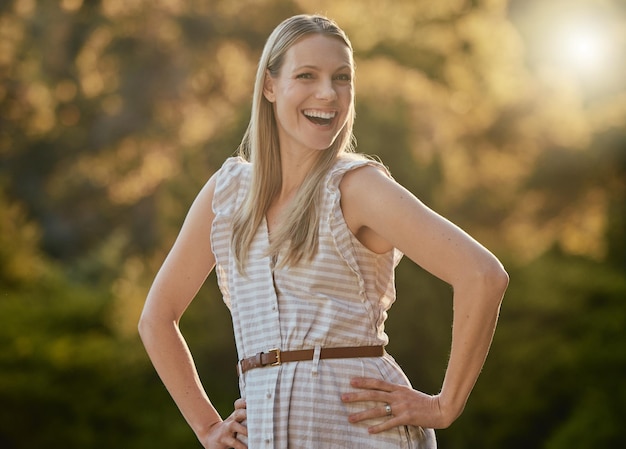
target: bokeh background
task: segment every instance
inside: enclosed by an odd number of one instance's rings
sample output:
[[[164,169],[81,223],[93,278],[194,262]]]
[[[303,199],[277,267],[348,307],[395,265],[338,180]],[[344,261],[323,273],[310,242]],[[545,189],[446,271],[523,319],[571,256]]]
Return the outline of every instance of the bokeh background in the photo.
[[[200,447],[152,369],[139,341],[135,327],[147,291],[198,190],[237,146],[247,123],[256,62],[268,33],[284,18],[300,12],[329,14],[349,33],[354,45],[357,64],[357,137],[360,151],[381,157],[397,179],[426,203],[470,232],[503,259],[511,278],[493,348],[464,414],[451,428],[438,432],[441,449],[626,447],[626,338],[626,3],[622,0],[316,0],[5,0],[0,3],[0,446],[5,449],[44,447],[85,448],[165,448]],[[442,381],[450,343],[451,289],[404,259],[397,271],[398,299],[388,319],[389,350],[403,366],[416,388],[436,394]],[[207,391],[225,416],[237,395],[232,327],[212,275],[182,321]]]

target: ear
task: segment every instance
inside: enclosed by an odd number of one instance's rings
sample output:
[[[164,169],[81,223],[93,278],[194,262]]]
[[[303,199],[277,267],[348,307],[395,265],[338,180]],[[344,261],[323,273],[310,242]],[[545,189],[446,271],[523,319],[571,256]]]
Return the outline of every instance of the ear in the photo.
[[[267,100],[271,103],[275,102],[274,84],[274,80],[269,71],[270,70],[266,70],[264,83],[263,94]]]

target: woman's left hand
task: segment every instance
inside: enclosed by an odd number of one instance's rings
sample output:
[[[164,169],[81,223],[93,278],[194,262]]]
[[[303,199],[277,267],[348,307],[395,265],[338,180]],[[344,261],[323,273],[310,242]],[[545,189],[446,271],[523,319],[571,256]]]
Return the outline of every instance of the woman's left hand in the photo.
[[[393,384],[380,379],[368,378],[353,378],[350,385],[362,391],[342,394],[342,402],[349,403],[371,401],[381,403],[379,405],[351,415],[348,418],[350,422],[355,423],[369,419],[389,416],[389,419],[368,429],[370,433],[378,433],[395,427],[408,425],[434,429],[447,427],[451,424],[442,411],[439,395],[431,396],[402,385]]]

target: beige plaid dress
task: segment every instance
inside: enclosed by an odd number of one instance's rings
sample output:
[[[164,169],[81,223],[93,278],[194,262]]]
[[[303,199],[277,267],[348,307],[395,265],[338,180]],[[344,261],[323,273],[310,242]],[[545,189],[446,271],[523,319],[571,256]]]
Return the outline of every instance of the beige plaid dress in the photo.
[[[352,234],[345,223],[340,205],[339,182],[347,171],[366,164],[378,165],[374,162],[350,158],[340,159],[327,175],[319,233],[319,249],[314,259],[294,267],[280,268],[265,254],[269,243],[266,222],[261,223],[251,246],[245,276],[239,275],[230,247],[233,212],[241,205],[250,184],[252,165],[240,158],[229,158],[218,172],[213,206],[215,217],[211,233],[211,243],[216,259],[216,271],[223,298],[231,313],[239,360],[277,347],[284,351],[306,349],[332,347],[386,345],[389,339],[384,331],[384,322],[395,297],[394,270],[403,254],[396,250],[380,255],[369,251]],[[381,357],[311,360],[253,369],[240,376],[240,389],[247,402],[248,448],[264,448],[408,448],[431,449],[436,447],[434,432],[414,427],[398,427],[376,435],[367,434],[367,427],[386,418],[355,424],[347,422],[349,414],[380,403],[343,404],[340,398],[341,393],[353,391],[349,383],[351,378],[357,376],[377,377],[397,384],[410,385],[409,381],[392,357],[386,353]]]

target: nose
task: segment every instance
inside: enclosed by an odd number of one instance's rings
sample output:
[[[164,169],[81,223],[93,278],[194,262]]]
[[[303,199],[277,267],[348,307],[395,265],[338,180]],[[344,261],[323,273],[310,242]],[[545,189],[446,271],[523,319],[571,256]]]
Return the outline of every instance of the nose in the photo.
[[[332,79],[324,79],[320,80],[316,94],[316,98],[320,100],[329,101],[334,101],[337,97],[337,93],[333,84]]]

